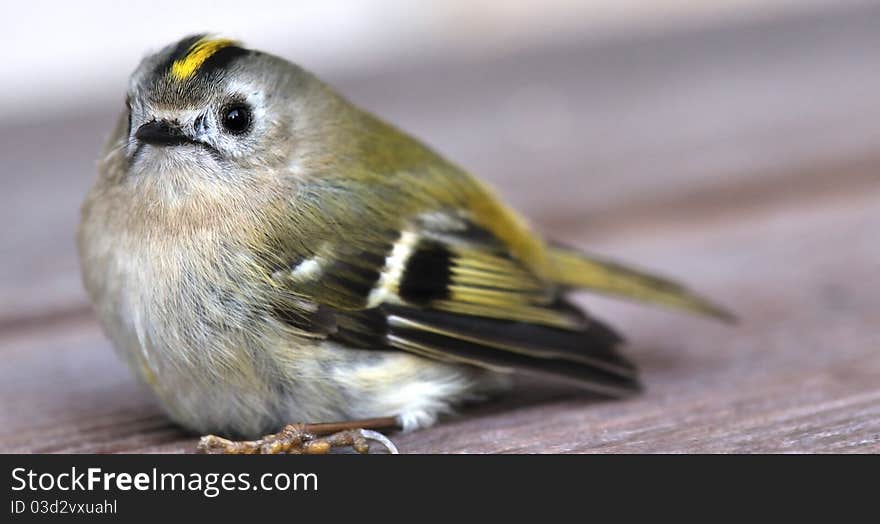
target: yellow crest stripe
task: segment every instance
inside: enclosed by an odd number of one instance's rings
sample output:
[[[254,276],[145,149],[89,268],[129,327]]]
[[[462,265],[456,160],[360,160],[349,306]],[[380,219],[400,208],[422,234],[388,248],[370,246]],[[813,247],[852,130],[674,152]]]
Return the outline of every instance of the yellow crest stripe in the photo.
[[[229,39],[213,39],[208,36],[199,40],[194,44],[190,48],[186,55],[182,58],[174,61],[169,71],[170,76],[176,80],[182,81],[192,77],[205,61],[218,51],[226,47],[237,45],[236,41]]]

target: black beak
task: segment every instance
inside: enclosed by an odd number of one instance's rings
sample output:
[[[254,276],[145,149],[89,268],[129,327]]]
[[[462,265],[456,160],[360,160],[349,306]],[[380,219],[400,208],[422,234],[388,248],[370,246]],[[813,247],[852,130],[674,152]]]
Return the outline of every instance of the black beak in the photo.
[[[180,145],[186,143],[194,143],[195,141],[184,133],[178,125],[162,120],[154,120],[139,127],[134,136],[140,141],[148,144],[160,146]]]

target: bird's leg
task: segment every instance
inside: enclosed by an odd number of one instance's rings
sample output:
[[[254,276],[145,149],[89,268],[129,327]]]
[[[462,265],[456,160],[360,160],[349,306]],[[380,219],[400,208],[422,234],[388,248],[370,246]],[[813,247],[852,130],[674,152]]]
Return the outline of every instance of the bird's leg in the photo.
[[[393,417],[380,418],[336,423],[308,424],[289,424],[279,432],[251,441],[235,441],[212,435],[201,437],[196,452],[211,454],[326,454],[334,448],[349,447],[359,453],[370,453],[370,441],[377,442],[384,446],[387,453],[394,454],[399,452],[391,440],[375,430],[398,427],[397,420]]]

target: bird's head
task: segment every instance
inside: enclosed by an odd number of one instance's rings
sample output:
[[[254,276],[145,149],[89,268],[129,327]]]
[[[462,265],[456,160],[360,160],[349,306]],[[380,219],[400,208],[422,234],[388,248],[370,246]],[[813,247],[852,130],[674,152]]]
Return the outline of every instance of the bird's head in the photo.
[[[321,91],[319,81],[300,68],[275,56],[244,48],[232,40],[196,35],[184,39],[144,58],[131,77],[126,98],[126,109],[118,127],[115,147],[125,156],[127,178],[166,177],[178,187],[197,182],[210,182],[220,184],[246,184],[261,173],[283,170],[291,163],[298,146],[298,138],[303,138],[316,105],[310,101]]]

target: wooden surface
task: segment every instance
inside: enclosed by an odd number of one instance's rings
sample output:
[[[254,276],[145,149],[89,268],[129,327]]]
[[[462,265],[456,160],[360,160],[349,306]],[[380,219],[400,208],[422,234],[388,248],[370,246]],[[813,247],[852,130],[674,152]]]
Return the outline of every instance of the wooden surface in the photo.
[[[778,17],[772,21],[730,24],[682,34],[644,35],[626,41],[578,43],[467,63],[442,61],[364,77],[328,78],[355,101],[409,130],[496,186],[505,197],[552,237],[675,276],[732,308],[742,319],[733,327],[585,295],[579,301],[628,336],[627,353],[639,364],[647,389],[639,398],[610,402],[527,379],[508,397],[473,407],[433,428],[394,438],[405,452],[880,452],[880,66],[880,7],[864,6],[821,16]],[[123,366],[94,322],[81,288],[73,238],[79,204],[93,176],[95,156],[123,98],[83,108],[79,117],[63,121],[46,119],[0,127],[0,358],[0,452],[189,452],[196,440],[173,426]]]

